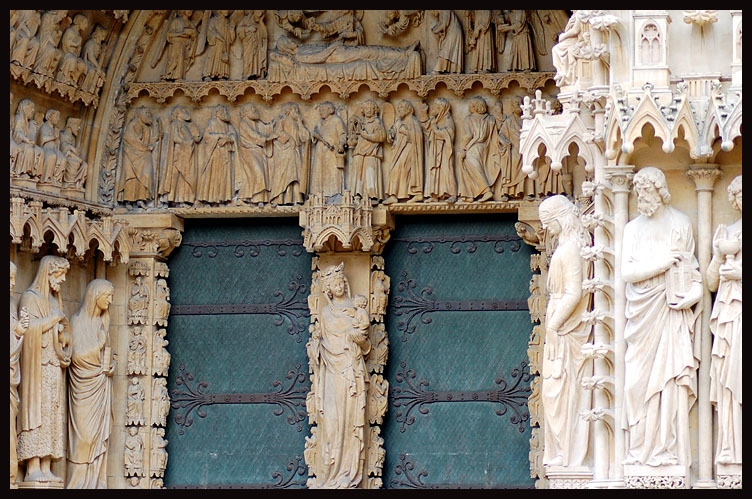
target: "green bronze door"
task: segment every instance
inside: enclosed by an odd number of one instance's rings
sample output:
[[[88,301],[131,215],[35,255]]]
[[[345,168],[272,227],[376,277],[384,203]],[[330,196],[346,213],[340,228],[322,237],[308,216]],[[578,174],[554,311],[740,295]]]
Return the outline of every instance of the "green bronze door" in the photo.
[[[387,374],[390,385],[389,406],[383,430],[386,453],[383,474],[383,486],[391,488],[531,488],[535,484],[529,473],[529,448],[530,430],[527,403],[531,382],[527,360],[528,342],[532,328],[527,303],[529,293],[531,249],[517,236],[514,227],[516,215],[491,215],[424,217],[400,216],[384,254],[386,270],[391,279],[390,299],[386,323],[390,344]]]
[[[276,218],[272,219],[186,221],[182,244],[171,256],[169,287],[171,292],[172,306],[167,337],[172,358],[168,380],[172,408],[167,427],[169,463],[165,477],[165,485],[172,488],[213,487],[304,487],[307,474],[302,456],[308,429],[304,398],[310,386],[305,345],[308,335],[309,315],[307,302],[311,271],[311,255],[304,250],[297,219]]]

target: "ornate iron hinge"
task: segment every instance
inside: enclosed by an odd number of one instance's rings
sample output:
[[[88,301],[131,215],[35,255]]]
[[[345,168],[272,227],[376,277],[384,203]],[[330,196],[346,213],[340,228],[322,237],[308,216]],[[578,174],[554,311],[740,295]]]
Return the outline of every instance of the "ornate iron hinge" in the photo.
[[[307,285],[302,282],[302,276],[298,274],[288,285],[288,289],[294,293],[289,298],[285,298],[284,291],[278,290],[273,293],[273,297],[279,297],[279,301],[275,303],[249,304],[250,303],[201,305],[185,304],[173,304],[170,311],[170,316],[183,315],[212,315],[235,314],[253,314],[272,315],[276,316],[274,322],[275,326],[282,326],[286,317],[290,322],[287,333],[295,336],[298,343],[302,342],[301,333],[307,330],[304,318],[310,317],[310,312],[306,298],[302,298],[307,292]]]
[[[431,324],[432,318],[427,315],[433,312],[458,311],[465,312],[488,311],[529,311],[527,300],[481,300],[445,301],[431,300],[427,298],[433,294],[433,287],[423,287],[418,294],[412,291],[417,287],[415,280],[409,279],[407,271],[401,271],[402,280],[397,285],[397,291],[407,294],[403,296],[395,295],[390,306],[396,316],[407,315],[406,319],[400,320],[397,325],[397,329],[402,333],[401,340],[405,343],[408,334],[414,333],[418,325],[411,323],[417,316],[423,324]]]
[[[428,404],[440,402],[491,402],[501,404],[501,408],[494,411],[497,415],[504,416],[510,407],[514,412],[509,419],[511,423],[517,426],[520,433],[526,431],[523,423],[529,420],[529,412],[525,410],[531,390],[530,386],[520,386],[521,382],[529,382],[531,378],[527,362],[521,362],[520,367],[513,368],[510,374],[515,383],[510,387],[503,377],[498,377],[494,382],[500,386],[495,390],[469,391],[435,391],[423,390],[430,384],[428,380],[422,379],[416,386],[412,382],[417,376],[415,370],[406,368],[406,364],[403,360],[400,364],[401,370],[396,373],[395,379],[397,383],[406,383],[407,387],[393,385],[391,396],[393,406],[404,408],[395,412],[396,422],[401,423],[400,432],[405,432],[407,426],[412,425],[415,421],[415,417],[410,414],[413,409],[417,407],[419,414],[429,414]]]
[[[197,415],[204,419],[207,415],[205,406],[217,404],[272,404],[277,406],[273,414],[280,417],[287,409],[290,413],[287,417],[288,424],[295,425],[298,432],[302,431],[301,421],[306,420],[305,401],[309,388],[305,386],[295,386],[304,384],[307,378],[306,373],[301,371],[301,364],[296,364],[294,370],[288,371],[286,378],[291,381],[285,389],[282,382],[275,380],[272,385],[277,391],[254,393],[205,393],[204,390],[210,385],[205,381],[198,382],[194,388],[188,383],[194,381],[194,375],[186,370],[184,365],[179,366],[180,372],[176,379],[176,386],[184,386],[185,390],[173,389],[171,397],[171,407],[176,410],[183,409],[182,413],[176,411],[174,420],[179,427],[178,434],[183,436],[186,428],[190,427],[193,423],[191,412],[195,409]]]

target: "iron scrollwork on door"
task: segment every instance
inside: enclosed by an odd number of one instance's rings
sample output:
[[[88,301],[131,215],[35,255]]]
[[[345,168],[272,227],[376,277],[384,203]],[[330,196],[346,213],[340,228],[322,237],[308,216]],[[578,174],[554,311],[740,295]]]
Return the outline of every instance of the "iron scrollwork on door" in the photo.
[[[424,483],[423,478],[428,477],[429,473],[424,469],[419,471],[417,476],[413,476],[413,470],[415,470],[415,463],[411,460],[407,454],[400,454],[400,463],[395,466],[394,470],[394,474],[399,477],[404,477],[404,480],[396,478],[392,479],[390,483],[390,487],[395,488],[434,489],[489,489],[494,487],[486,485],[462,484],[440,484]]]
[[[401,271],[402,280],[397,285],[397,291],[405,295],[395,295],[392,302],[392,307],[396,316],[407,316],[398,322],[397,327],[398,331],[402,332],[401,340],[405,343],[408,334],[416,332],[417,324],[412,321],[417,318],[425,325],[431,324],[432,320],[428,314],[435,312],[482,311],[524,311],[528,310],[527,300],[481,300],[445,301],[431,300],[430,298],[433,293],[433,287],[423,287],[417,294],[413,291],[417,286],[416,280],[408,279],[408,271]]]
[[[529,420],[529,412],[525,410],[531,389],[529,386],[520,386],[521,382],[529,383],[531,377],[528,364],[524,361],[511,371],[511,378],[515,381],[511,387],[503,377],[498,377],[495,381],[499,388],[491,390],[467,391],[432,391],[423,389],[429,386],[429,381],[425,379],[420,380],[417,385],[412,382],[417,376],[415,370],[407,368],[406,364],[403,360],[400,364],[401,369],[396,374],[395,378],[398,383],[406,383],[406,386],[392,386],[392,406],[402,408],[395,413],[395,420],[401,424],[399,432],[405,432],[407,426],[412,425],[416,419],[411,413],[417,406],[419,414],[429,414],[429,404],[443,402],[491,402],[501,404],[500,408],[494,411],[499,416],[504,416],[510,407],[513,412],[509,419],[510,423],[517,425],[519,433],[526,431],[523,423]]]
[[[288,334],[295,336],[297,344],[302,342],[301,333],[307,330],[306,318],[311,316],[307,301],[307,285],[302,282],[302,276],[298,275],[288,283],[287,287],[293,294],[287,298],[282,290],[273,291],[273,296],[279,300],[275,303],[252,304],[248,303],[203,305],[181,304],[172,305],[171,316],[180,315],[213,315],[236,314],[262,314],[275,316],[274,325],[281,326],[287,318],[289,322],[287,328]]]
[[[174,389],[171,396],[171,408],[176,410],[174,420],[179,427],[178,434],[183,436],[185,429],[193,425],[192,410],[201,418],[207,418],[206,406],[218,404],[271,404],[277,406],[274,411],[275,416],[280,416],[288,410],[287,423],[295,426],[298,432],[302,431],[302,423],[306,418],[305,401],[309,388],[303,385],[307,378],[305,372],[301,372],[301,364],[296,364],[294,370],[290,370],[286,375],[289,385],[285,389],[283,382],[276,380],[271,384],[277,391],[252,393],[207,393],[203,391],[210,385],[205,381],[199,381],[194,387],[190,385],[194,379],[194,375],[186,370],[184,365],[179,366],[180,372],[176,378],[175,384],[186,388],[182,390]]]
[[[205,255],[201,248],[207,248],[206,255],[210,258],[215,258],[218,254],[218,248],[223,247],[233,247],[232,254],[238,258],[242,258],[247,253],[251,257],[257,257],[260,253],[260,247],[271,247],[276,251],[277,255],[283,257],[287,255],[287,251],[284,247],[292,247],[291,251],[292,255],[297,257],[304,253],[303,240],[291,239],[261,239],[257,240],[225,240],[184,242],[183,246],[192,247],[192,256],[196,258],[200,258]]]
[[[487,235],[451,235],[421,236],[409,238],[393,238],[392,241],[397,242],[406,242],[408,254],[415,255],[418,251],[418,245],[424,245],[421,249],[423,253],[427,254],[432,252],[435,244],[444,244],[449,243],[449,250],[454,254],[459,254],[463,249],[468,253],[474,253],[478,247],[478,243],[485,243],[494,242],[493,248],[495,252],[500,254],[504,252],[505,243],[511,243],[510,248],[512,252],[518,252],[521,248],[522,244],[522,240],[517,234],[489,234]]]

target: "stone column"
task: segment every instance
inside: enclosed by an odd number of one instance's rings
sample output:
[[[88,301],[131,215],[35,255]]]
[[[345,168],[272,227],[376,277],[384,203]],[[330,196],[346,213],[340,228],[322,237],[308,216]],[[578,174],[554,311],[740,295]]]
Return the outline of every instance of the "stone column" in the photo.
[[[622,241],[624,228],[629,219],[628,206],[634,167],[630,165],[624,166],[608,166],[604,168],[606,172],[605,176],[610,185],[613,195],[614,241],[614,350],[614,389],[615,393],[614,408],[614,455],[613,472],[614,488],[624,488],[623,460],[626,452],[625,439],[625,433],[622,427],[622,417],[624,392],[625,360],[626,344],[624,338],[624,331],[626,323],[625,312],[626,301],[625,292],[625,284],[621,276]]]
[[[108,483],[117,488],[162,488],[166,459],[163,438],[169,406],[166,384],[168,366],[161,365],[169,356],[164,354],[160,335],[166,327],[169,310],[169,296],[166,284],[169,271],[166,261],[168,256],[182,241],[183,220],[171,214],[134,214],[121,217],[129,222],[131,256],[127,269],[107,275],[123,297],[119,339],[117,347],[118,361],[114,399],[127,401],[116,406],[114,438],[117,444],[113,449]],[[131,428],[135,428],[143,446],[138,467],[134,468],[126,447]],[[130,412],[127,405],[129,385],[135,381],[144,395],[143,405],[134,413]],[[131,347],[139,337],[145,349],[139,362],[134,364]],[[155,364],[155,357],[160,361],[160,365]],[[161,355],[155,356],[155,350]]]
[[[712,341],[709,324],[712,307],[712,298],[707,286],[703,286],[701,321],[701,333],[699,339],[701,343],[701,354],[698,377],[698,454],[699,466],[696,483],[692,486],[699,488],[715,488],[712,469],[713,455],[713,426],[712,407],[709,399],[710,389],[710,369]],[[712,164],[691,165],[687,175],[694,182],[697,195],[698,226],[697,231],[697,254],[701,274],[705,276],[711,258],[712,236],[712,201],[713,185],[721,173],[717,166]]]

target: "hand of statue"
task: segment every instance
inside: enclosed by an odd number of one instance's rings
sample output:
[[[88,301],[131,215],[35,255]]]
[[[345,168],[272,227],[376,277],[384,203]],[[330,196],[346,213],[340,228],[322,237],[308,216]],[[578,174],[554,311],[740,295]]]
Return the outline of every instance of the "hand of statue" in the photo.
[[[725,224],[720,224],[717,228],[714,234],[712,241],[712,252],[714,257],[721,259],[724,258],[720,251],[720,240],[725,238],[727,232],[727,228]]]
[[[668,254],[668,258],[666,262],[662,267],[664,271],[669,269],[673,264],[677,263],[682,260],[684,256],[682,252],[678,250],[669,250]]]
[[[676,297],[680,299],[677,303],[668,303],[669,308],[676,310],[688,309],[699,301],[702,295],[702,287],[700,283],[695,282],[687,293],[675,293]]]
[[[723,280],[742,280],[742,268],[732,261],[733,262],[727,262],[720,266],[719,271],[720,278]]]
[[[110,363],[109,369],[105,370],[104,372],[106,376],[111,377],[114,375],[116,367],[116,362],[114,358],[113,358]]]
[[[30,319],[28,311],[26,307],[21,307],[19,314],[19,319],[16,328],[16,332],[18,336],[23,335],[28,329],[30,323]]]

